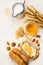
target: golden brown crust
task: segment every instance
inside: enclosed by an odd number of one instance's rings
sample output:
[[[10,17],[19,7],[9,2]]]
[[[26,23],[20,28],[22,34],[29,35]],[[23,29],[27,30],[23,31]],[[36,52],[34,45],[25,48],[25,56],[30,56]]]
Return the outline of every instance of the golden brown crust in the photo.
[[[23,54],[19,49],[15,48],[11,51],[10,50],[9,56],[14,60],[20,65],[27,65],[28,63],[28,58],[25,56]]]
[[[27,57],[23,55],[23,54],[19,49],[15,48],[14,50],[13,48],[13,52],[14,52],[18,55],[23,59],[26,64],[27,62]]]
[[[36,53],[35,57],[30,58],[33,60],[37,59],[38,55],[39,57],[39,52],[37,50]]]
[[[9,54],[12,59],[20,65],[27,65],[25,64],[24,64],[23,60],[20,58],[15,54],[11,51]]]

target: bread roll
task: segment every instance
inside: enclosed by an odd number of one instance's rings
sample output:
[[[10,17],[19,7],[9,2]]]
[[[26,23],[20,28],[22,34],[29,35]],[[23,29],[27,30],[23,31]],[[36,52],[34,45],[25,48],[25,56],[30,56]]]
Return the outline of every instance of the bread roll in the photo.
[[[10,51],[9,55],[12,59],[18,63],[18,65],[28,65],[28,59],[19,49],[15,48],[14,49]]]

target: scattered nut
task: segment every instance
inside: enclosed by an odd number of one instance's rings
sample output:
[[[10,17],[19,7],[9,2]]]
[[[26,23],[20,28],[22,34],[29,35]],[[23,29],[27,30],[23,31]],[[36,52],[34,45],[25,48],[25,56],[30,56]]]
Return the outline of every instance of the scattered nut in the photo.
[[[19,42],[18,47],[20,47],[20,43]]]
[[[10,45],[9,41],[8,43],[7,41],[7,45]]]
[[[38,35],[35,37],[39,38],[42,36]]]
[[[7,49],[9,52],[11,50],[10,46],[8,46]]]
[[[12,42],[11,46],[14,47],[16,46],[16,43],[14,42]]]
[[[41,44],[38,44],[38,48],[40,45]]]
[[[35,39],[33,39],[32,42],[35,42]]]
[[[40,41],[36,40],[36,44]]]

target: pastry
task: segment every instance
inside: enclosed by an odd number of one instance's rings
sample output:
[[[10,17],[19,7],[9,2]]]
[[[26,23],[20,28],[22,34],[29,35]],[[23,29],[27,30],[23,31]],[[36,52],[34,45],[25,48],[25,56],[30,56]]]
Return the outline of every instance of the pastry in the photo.
[[[29,57],[34,60],[35,59],[39,56],[39,51],[38,51],[33,47],[26,41],[24,41],[21,45],[21,50]]]
[[[28,38],[29,36],[32,37],[36,36],[38,32],[38,28],[36,24],[32,22],[27,24],[26,23],[25,29],[25,33],[27,36]]]
[[[16,30],[16,39],[18,39],[24,36],[24,29],[21,25],[21,28],[20,26],[18,30]]]
[[[15,48],[14,49],[10,51],[9,55],[12,59],[18,63],[18,65],[28,65],[28,61],[30,61],[28,59],[19,49]]]

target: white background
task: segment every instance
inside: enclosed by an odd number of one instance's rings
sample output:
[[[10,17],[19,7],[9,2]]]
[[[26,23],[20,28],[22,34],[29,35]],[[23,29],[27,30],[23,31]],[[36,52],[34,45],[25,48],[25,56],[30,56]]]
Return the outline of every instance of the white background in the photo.
[[[13,5],[15,2],[23,2],[23,0],[0,0],[0,65],[16,65],[16,63],[15,63],[9,58],[8,53],[6,50],[6,43],[8,40],[11,44],[12,41],[15,41],[17,44],[18,40],[15,39],[15,31],[20,24],[21,26],[21,23],[23,23],[18,20],[13,19],[12,17],[8,17],[5,13],[5,8],[10,7],[11,10]],[[40,50],[40,54],[39,58],[34,61],[30,62],[30,65],[43,65],[43,29],[39,29],[39,33],[41,36],[40,43],[41,47],[40,45],[41,49]],[[31,4],[32,5],[36,8],[42,13],[43,13],[43,0],[27,0],[26,2],[26,6],[27,4],[30,5]]]

